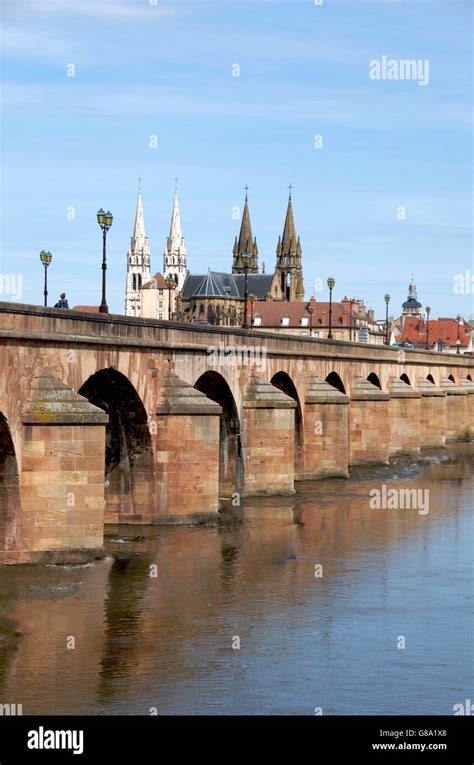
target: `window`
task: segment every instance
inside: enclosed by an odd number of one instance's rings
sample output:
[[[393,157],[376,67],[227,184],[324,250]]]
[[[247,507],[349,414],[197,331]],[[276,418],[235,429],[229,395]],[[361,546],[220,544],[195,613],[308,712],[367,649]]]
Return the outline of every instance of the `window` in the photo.
[[[158,303],[159,308],[162,309],[163,309],[164,305],[164,301],[163,300],[159,300]]]
[[[163,294],[163,289],[159,289],[158,292],[158,293],[161,297]]]
[[[158,319],[163,319],[163,315],[162,313],[158,313]]]

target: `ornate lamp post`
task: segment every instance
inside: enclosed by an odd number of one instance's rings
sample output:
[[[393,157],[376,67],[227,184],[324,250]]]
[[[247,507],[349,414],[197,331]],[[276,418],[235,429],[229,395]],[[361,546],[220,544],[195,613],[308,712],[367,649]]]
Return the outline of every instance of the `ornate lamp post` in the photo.
[[[328,339],[333,339],[332,330],[332,291],[335,285],[335,279],[329,276],[327,283],[329,290],[330,295],[329,298],[329,324]]]
[[[312,335],[312,317],[314,312],[314,308],[310,301],[309,303],[306,304],[305,309],[309,316],[309,320],[310,338]]]
[[[170,320],[171,316],[171,291],[175,286],[175,281],[172,276],[168,276],[165,280],[166,287],[168,291],[168,320]]]
[[[51,252],[42,250],[39,255],[41,261],[44,267],[44,306],[47,307],[47,298],[48,294],[47,283],[47,269],[51,262],[52,256]]]
[[[249,325],[247,312],[248,300],[248,273],[251,262],[251,257],[249,253],[245,252],[242,256],[242,259],[244,270],[245,279],[244,284],[244,315],[243,319],[242,328],[249,329]]]
[[[254,305],[256,298],[255,294],[251,294],[247,297],[250,301],[250,307],[251,309],[250,314],[251,312],[250,319],[250,328],[251,330],[253,326],[254,312]]]
[[[426,350],[429,350],[429,319],[431,311],[431,308],[428,306],[426,306],[427,327],[426,332]]]
[[[460,338],[460,325],[461,317],[459,314],[457,317],[457,339],[456,343],[457,349],[457,354],[461,353],[460,352],[460,347],[461,343]]]
[[[106,212],[101,208],[97,213],[97,221],[103,232],[103,247],[102,270],[102,297],[99,312],[104,313],[108,313],[108,308],[106,300],[106,271],[107,267],[106,262],[106,235],[112,224],[113,217],[110,211]]]
[[[386,305],[386,311],[385,332],[385,344],[389,346],[389,334],[388,319],[388,315],[389,305],[391,297],[389,293],[385,294],[384,298]]]

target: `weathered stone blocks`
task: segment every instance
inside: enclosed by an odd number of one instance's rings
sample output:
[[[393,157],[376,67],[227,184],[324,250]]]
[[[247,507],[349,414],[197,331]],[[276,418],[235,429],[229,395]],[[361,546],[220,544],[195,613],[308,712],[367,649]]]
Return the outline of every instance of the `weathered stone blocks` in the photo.
[[[33,562],[45,559],[61,560],[63,556],[70,561],[100,554],[103,544],[104,501],[104,469],[97,470],[98,465],[104,466],[105,454],[105,426],[108,419],[106,414],[70,389],[45,370],[39,370],[35,377],[29,401],[23,414],[23,449],[20,476],[20,503],[15,538],[12,544],[0,553],[0,559],[8,563]],[[86,444],[92,444],[95,457],[93,470],[86,455]]]
[[[304,428],[303,469],[298,477],[302,480],[318,479],[325,477],[348,477],[349,441],[349,423],[348,419],[349,403],[349,397],[318,377],[313,377],[309,383],[305,399],[304,412]]]
[[[443,447],[446,442],[447,412],[447,401],[446,392],[427,379],[421,379],[418,384],[417,387],[421,394],[420,429],[420,446],[424,448]]]
[[[349,465],[378,464],[387,464],[389,457],[390,431],[389,406],[389,395],[364,378],[358,378],[354,381],[349,410]]]
[[[444,378],[441,382],[441,388],[447,393],[447,415],[446,442],[462,440],[469,437],[469,428],[467,418],[467,406],[468,394],[466,388],[448,378]]]
[[[413,388],[402,379],[392,376],[389,381],[389,392],[390,396],[389,405],[390,430],[389,449],[389,455],[415,454],[419,453],[420,447],[421,393]]]
[[[155,454],[156,506],[153,523],[183,523],[216,520],[219,507],[219,431],[222,408],[199,391],[175,375],[171,375],[165,379],[160,395],[160,401],[156,413],[157,430],[154,436]]]
[[[276,494],[287,495],[294,493],[294,435],[296,402],[274,386],[255,377],[248,386],[242,407],[242,442],[244,473],[244,483],[243,492],[244,496],[256,496]]]

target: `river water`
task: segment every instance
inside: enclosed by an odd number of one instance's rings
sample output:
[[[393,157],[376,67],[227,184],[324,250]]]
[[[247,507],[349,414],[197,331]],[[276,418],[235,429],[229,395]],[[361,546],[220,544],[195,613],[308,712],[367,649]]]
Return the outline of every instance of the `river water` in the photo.
[[[353,469],[350,479],[299,483],[295,497],[248,499],[218,527],[107,527],[106,559],[84,566],[11,566],[0,569],[0,703],[23,704],[23,714],[160,714],[284,714],[313,715],[317,709],[324,714],[453,714],[453,706],[473,697],[473,548],[474,444],[464,444],[414,460],[401,459],[386,467]],[[385,487],[428,490],[429,510],[370,508],[369,490]]]

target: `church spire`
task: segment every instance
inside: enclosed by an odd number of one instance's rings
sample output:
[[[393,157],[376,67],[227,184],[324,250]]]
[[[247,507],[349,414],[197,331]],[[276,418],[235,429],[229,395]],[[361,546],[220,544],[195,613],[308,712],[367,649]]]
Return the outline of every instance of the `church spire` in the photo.
[[[142,199],[141,191],[139,188],[138,195],[137,204],[135,218],[134,228],[131,240],[134,244],[140,248],[142,247],[144,242],[147,238],[146,235],[144,219]]]
[[[175,185],[169,234],[166,244],[163,257],[163,269],[165,278],[171,277],[175,280],[178,290],[181,290],[187,273],[187,258],[185,241],[182,232],[177,188]]]
[[[283,297],[287,300],[292,301],[299,301],[304,300],[304,294],[302,264],[302,251],[300,239],[296,234],[292,204],[291,185],[289,187],[289,196],[284,226],[282,235],[278,240],[276,251],[276,269],[279,273],[281,282],[281,289]]]
[[[126,285],[125,308],[125,315],[140,316],[140,291],[141,287],[150,277],[150,267],[151,253],[145,228],[141,189],[141,184],[139,187],[133,232],[130,242],[127,255],[127,270]]]
[[[243,253],[247,253],[251,255],[251,264],[249,269],[249,273],[258,273],[258,249],[256,239],[253,238],[248,203],[248,186],[245,187],[246,192],[239,237],[235,239],[233,250],[233,260],[232,273],[244,273],[244,268],[242,258]]]

